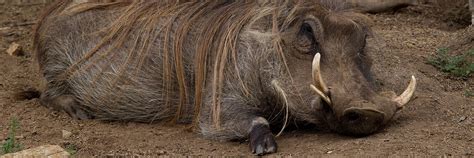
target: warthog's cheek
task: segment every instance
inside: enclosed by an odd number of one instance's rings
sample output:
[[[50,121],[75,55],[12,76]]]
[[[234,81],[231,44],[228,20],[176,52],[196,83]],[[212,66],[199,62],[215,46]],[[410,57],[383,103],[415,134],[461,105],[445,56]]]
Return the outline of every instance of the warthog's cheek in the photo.
[[[318,112],[321,111],[323,111],[323,106],[321,102],[321,100],[322,99],[316,98],[312,100],[310,104],[311,109],[313,109]]]
[[[379,96],[377,96],[374,100],[375,104],[378,105],[377,108],[378,110],[383,112],[386,116],[383,123],[386,124],[390,122],[393,118],[401,109],[398,105],[396,105],[398,104],[391,99],[396,97],[396,96],[395,92],[391,91],[384,91],[386,92],[381,92]]]
[[[330,106],[326,103],[320,98],[319,97],[314,99],[311,102],[311,108],[314,113],[315,116],[319,121],[324,120],[329,124],[332,124],[335,120],[335,115],[333,111]]]

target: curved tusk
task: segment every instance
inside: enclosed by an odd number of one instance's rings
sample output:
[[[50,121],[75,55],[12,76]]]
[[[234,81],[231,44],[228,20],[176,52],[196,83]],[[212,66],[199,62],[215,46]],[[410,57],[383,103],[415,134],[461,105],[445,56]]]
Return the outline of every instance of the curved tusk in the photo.
[[[312,64],[312,75],[314,82],[314,83],[316,87],[314,88],[319,88],[320,91],[325,92],[322,94],[326,94],[328,93],[328,89],[322,78],[321,73],[320,66],[320,62],[321,54],[319,53],[317,53],[314,57]]]
[[[313,85],[310,85],[310,86],[323,100],[330,105],[332,104],[332,103],[329,97]]]
[[[412,78],[406,90],[399,96],[393,99],[393,101],[397,102],[399,106],[399,108],[403,108],[404,105],[408,103],[413,95],[416,88],[416,79],[413,75]]]

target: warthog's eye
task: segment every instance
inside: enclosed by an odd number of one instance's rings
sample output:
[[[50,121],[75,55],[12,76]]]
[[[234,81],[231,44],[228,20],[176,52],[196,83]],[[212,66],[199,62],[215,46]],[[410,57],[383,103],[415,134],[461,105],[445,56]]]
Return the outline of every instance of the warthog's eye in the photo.
[[[298,32],[296,37],[297,37],[296,41],[295,46],[303,55],[307,55],[311,57],[315,55],[315,53],[320,52],[320,47],[317,38],[317,34],[318,34],[320,30],[318,29],[320,28],[319,23],[312,19],[310,20],[305,20],[301,25]]]

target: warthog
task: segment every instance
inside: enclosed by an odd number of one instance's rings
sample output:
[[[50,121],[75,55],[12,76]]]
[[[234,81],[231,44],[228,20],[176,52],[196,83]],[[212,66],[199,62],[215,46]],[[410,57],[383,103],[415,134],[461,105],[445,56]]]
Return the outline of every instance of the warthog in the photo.
[[[371,134],[387,124],[392,118],[410,99],[415,89],[415,77],[402,95],[396,96],[394,92],[377,92],[371,72],[371,61],[366,52],[366,40],[370,30],[366,24],[367,20],[364,16],[344,11],[331,10],[313,0],[285,1],[170,1],[152,0],[75,3],[71,0],[64,0],[53,5],[39,23],[35,36],[35,49],[41,72],[46,80],[46,87],[41,96],[42,105],[64,111],[76,119],[120,120],[141,122],[172,121],[194,125],[195,130],[207,138],[224,140],[249,139],[251,151],[259,155],[276,152],[277,147],[271,127],[275,127],[281,133],[288,126],[298,124],[311,124],[343,134],[361,136]]]

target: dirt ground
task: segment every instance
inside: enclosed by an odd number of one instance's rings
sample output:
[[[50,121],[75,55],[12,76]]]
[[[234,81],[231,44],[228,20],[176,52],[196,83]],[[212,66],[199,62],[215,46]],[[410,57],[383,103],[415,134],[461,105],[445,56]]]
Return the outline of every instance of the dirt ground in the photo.
[[[443,14],[434,14],[433,6],[426,4],[383,14],[367,15],[374,20],[373,28],[375,35],[373,42],[378,45],[370,52],[374,60],[374,73],[383,90],[395,90],[400,93],[407,85],[411,75],[416,75],[419,84],[413,100],[387,128],[371,136],[359,138],[347,137],[328,132],[303,129],[289,131],[277,138],[280,150],[275,155],[292,156],[315,155],[338,156],[427,156],[474,156],[474,98],[463,95],[467,90],[474,90],[474,77],[463,79],[448,76],[425,62],[435,53],[437,48],[449,47],[456,53],[474,48],[474,28],[448,21]],[[222,142],[207,140],[188,130],[182,125],[169,125],[120,122],[82,121],[73,120],[64,113],[53,112],[40,105],[37,99],[29,100],[15,100],[13,93],[32,87],[40,87],[40,77],[32,55],[32,28],[38,15],[44,6],[40,5],[17,6],[0,4],[0,145],[7,136],[9,122],[15,118],[20,122],[20,129],[17,133],[19,141],[24,149],[49,144],[56,144],[66,148],[74,148],[78,157],[103,156],[212,155],[250,156],[247,142]],[[21,57],[10,56],[4,52],[13,41],[23,46],[26,56]],[[74,134],[69,138],[63,138],[62,130],[70,131]]]

